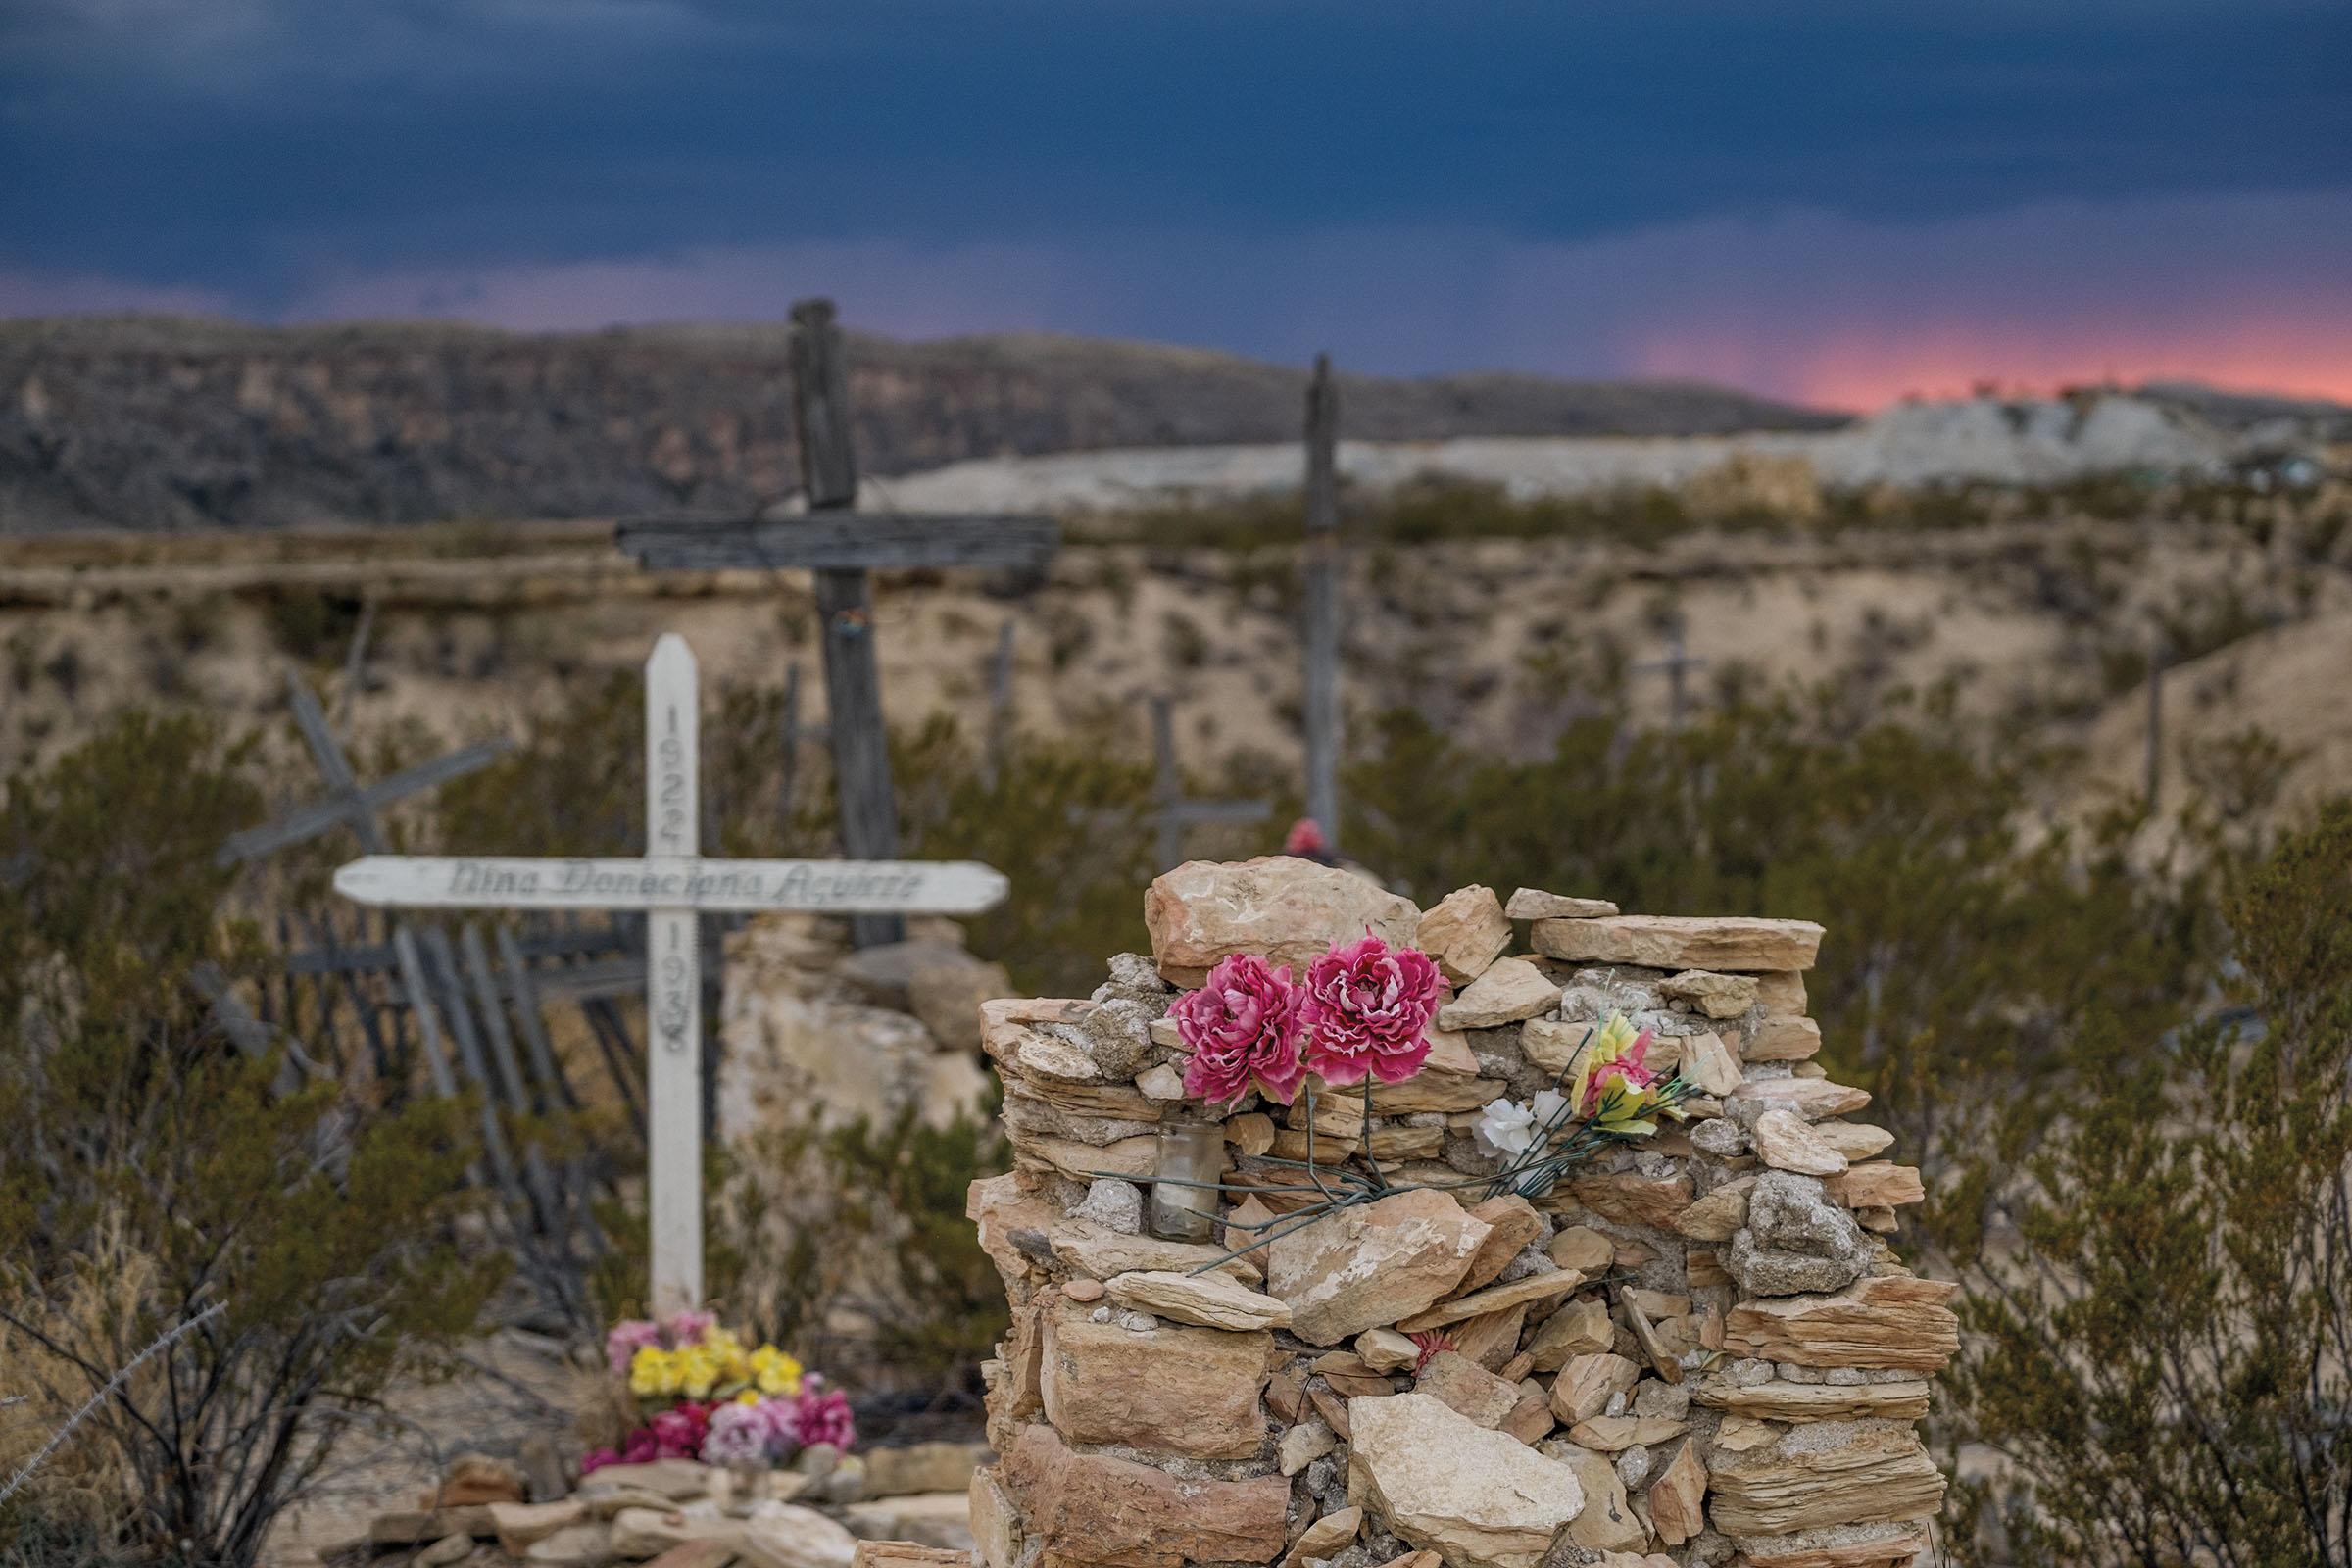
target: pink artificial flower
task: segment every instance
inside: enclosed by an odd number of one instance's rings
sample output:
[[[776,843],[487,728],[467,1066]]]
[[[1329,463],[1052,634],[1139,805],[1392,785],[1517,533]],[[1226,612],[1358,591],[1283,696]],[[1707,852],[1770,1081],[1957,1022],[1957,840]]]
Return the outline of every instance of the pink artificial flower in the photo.
[[[609,1465],[622,1463],[621,1456],[617,1450],[608,1447],[594,1449],[585,1454],[580,1461],[580,1471],[583,1476]]]
[[[1301,1018],[1312,1032],[1303,1054],[1303,1066],[1336,1087],[1361,1083],[1368,1073],[1383,1085],[1400,1083],[1419,1072],[1431,1049],[1425,1031],[1438,1005],[1443,984],[1435,964],[1417,949],[1390,950],[1382,940],[1368,933],[1363,939],[1313,959],[1307,970]]]
[[[1456,1348],[1446,1335],[1440,1331],[1423,1331],[1412,1334],[1410,1338],[1417,1351],[1414,1371],[1417,1375],[1426,1370],[1431,1361],[1438,1355]]]
[[[1171,1008],[1180,1039],[1191,1054],[1183,1078],[1186,1094],[1205,1102],[1233,1103],[1247,1094],[1253,1078],[1274,1098],[1287,1104],[1297,1093],[1304,1073],[1299,1056],[1301,992],[1292,983],[1290,967],[1272,969],[1257,956],[1239,954],[1227,956],[1212,969],[1202,987],[1180,997]]]
[[[672,1347],[681,1348],[698,1343],[706,1332],[716,1324],[717,1318],[715,1312],[686,1309],[672,1315],[666,1326],[671,1337]]]
[[[770,1433],[766,1416],[758,1404],[729,1401],[712,1412],[700,1453],[703,1463],[720,1465],[760,1461],[767,1457]]]
[[[622,1320],[609,1332],[606,1346],[608,1357],[613,1373],[626,1376],[637,1348],[661,1347],[662,1331],[658,1325],[648,1320]]]
[[[797,1410],[797,1437],[804,1446],[826,1443],[845,1452],[856,1443],[855,1418],[845,1393],[837,1390],[820,1395],[805,1394],[799,1396]]]
[[[1311,818],[1302,817],[1293,824],[1286,837],[1284,852],[1285,856],[1314,859],[1327,859],[1329,856],[1328,843],[1319,825]]]
[[[1646,1053],[1654,1032],[1644,1028],[1617,1058],[1592,1065],[1585,1082],[1585,1093],[1577,1113],[1589,1119],[1597,1112],[1605,1095],[1621,1084],[1624,1090],[1638,1096],[1659,1080],[1661,1074],[1644,1066]]]
[[[695,1458],[708,1435],[710,1407],[681,1400],[670,1410],[654,1415],[648,1424],[661,1458]]]

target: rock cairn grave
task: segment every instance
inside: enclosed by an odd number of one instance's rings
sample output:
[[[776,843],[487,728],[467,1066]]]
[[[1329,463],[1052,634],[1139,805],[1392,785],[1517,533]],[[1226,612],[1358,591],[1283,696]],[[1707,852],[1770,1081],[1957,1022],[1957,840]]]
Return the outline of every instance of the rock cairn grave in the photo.
[[[1005,1283],[1013,1324],[986,1369],[992,1464],[971,1481],[971,1525],[985,1568],[1156,1568],[1246,1562],[1295,1568],[1523,1568],[1571,1563],[1841,1568],[1905,1562],[1923,1549],[1945,1485],[1914,1432],[1958,1337],[1947,1285],[1914,1277],[1884,1239],[1922,1191],[1917,1172],[1881,1158],[1892,1136],[1854,1118],[1871,1097],[1824,1076],[1804,987],[1823,929],[1801,921],[1624,915],[1600,900],[1465,887],[1425,910],[1348,872],[1277,858],[1178,866],[1149,890],[1150,956],[1120,956],[1091,999],[987,1003],[982,1045],[1001,1072],[1015,1168],[972,1187],[968,1211]],[[1298,964],[1367,934],[1428,953],[1449,985],[1419,1074],[1373,1090],[1370,1117],[1353,1092],[1211,1108],[1186,1097],[1172,1004],[1229,954]],[[1551,1089],[1594,1027],[1617,1012],[1653,1034],[1649,1059],[1698,1087],[1687,1121],[1604,1151],[1540,1195],[1459,1186],[1504,1162],[1476,1133],[1486,1106]],[[1318,1165],[1374,1160],[1403,1191],[1290,1228],[1246,1229],[1311,1200],[1251,1188],[1294,1187],[1310,1150]],[[1206,1143],[1218,1190],[1154,1183],[1171,1155]]]

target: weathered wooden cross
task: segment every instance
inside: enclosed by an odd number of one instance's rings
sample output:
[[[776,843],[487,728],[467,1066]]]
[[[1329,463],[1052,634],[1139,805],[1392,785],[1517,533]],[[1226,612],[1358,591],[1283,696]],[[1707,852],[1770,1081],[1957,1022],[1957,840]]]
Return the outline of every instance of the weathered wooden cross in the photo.
[[[548,858],[369,855],[337,870],[336,891],[363,904],[410,907],[629,909],[647,912],[649,1216],[653,1254],[652,1309],[661,1315],[702,1304],[700,1060],[702,1043],[699,914],[704,911],[794,909],[843,913],[978,913],[1003,900],[1008,887],[1003,874],[975,862],[758,860],[707,858],[698,855],[698,705],[696,660],[683,638],[667,633],[659,640],[646,667],[647,854],[639,858]]]
[[[690,517],[626,520],[616,530],[616,544],[650,569],[813,568],[843,849],[854,859],[889,860],[898,854],[897,819],[879,688],[869,569],[964,565],[1040,567],[1058,547],[1058,527],[1050,517],[1003,514],[857,514],[858,481],[843,359],[831,301],[811,298],[792,307],[796,420],[808,516],[773,522]],[[853,921],[853,937],[860,948],[902,939],[904,926],[896,912],[859,913]]]
[[[1669,679],[1670,728],[1677,732],[1684,728],[1688,702],[1687,676],[1690,672],[1706,668],[1709,661],[1687,654],[1683,625],[1678,615],[1669,634],[1667,656],[1662,660],[1639,662],[1630,667],[1633,674],[1665,673]]]
[[[1190,825],[1216,822],[1249,823],[1265,821],[1271,814],[1271,804],[1263,800],[1186,798],[1176,753],[1171,697],[1154,694],[1149,698],[1152,717],[1155,779],[1156,867],[1165,872],[1183,861],[1183,830]]]

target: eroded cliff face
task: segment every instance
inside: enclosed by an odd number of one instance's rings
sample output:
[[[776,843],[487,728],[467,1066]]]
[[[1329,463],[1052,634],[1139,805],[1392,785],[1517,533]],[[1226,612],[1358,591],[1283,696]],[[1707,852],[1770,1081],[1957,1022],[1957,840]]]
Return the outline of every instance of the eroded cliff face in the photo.
[[[461,517],[582,517],[675,510],[740,514],[784,500],[797,486],[784,326],[641,327],[581,334],[519,335],[442,323],[379,323],[280,329],[178,318],[85,318],[0,323],[0,533],[101,527],[147,529],[403,523]],[[1028,334],[907,343],[852,333],[848,344],[858,449],[867,473],[889,476],[973,457],[1297,438],[1304,370],[1188,349]],[[1416,381],[1342,378],[1348,433],[1362,438],[1412,439],[1477,434],[1660,434],[1834,427],[1841,417],[1699,385],[1578,383],[1516,375],[1470,375]]]

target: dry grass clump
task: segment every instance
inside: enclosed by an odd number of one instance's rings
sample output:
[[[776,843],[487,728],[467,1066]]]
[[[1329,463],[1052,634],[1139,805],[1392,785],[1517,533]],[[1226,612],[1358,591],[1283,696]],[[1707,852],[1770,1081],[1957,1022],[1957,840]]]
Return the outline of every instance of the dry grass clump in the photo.
[[[129,1343],[156,1277],[154,1261],[128,1246],[119,1216],[110,1216],[97,1230],[99,1244],[57,1289],[34,1291],[22,1279],[0,1275],[0,1399],[16,1401],[0,1406],[0,1485],[5,1485],[64,1427],[108,1378],[138,1355],[144,1345]],[[125,1444],[106,1440],[107,1424],[122,1420],[123,1398],[136,1402],[161,1373],[152,1365],[132,1374],[119,1397],[96,1409],[33,1472],[0,1512],[38,1516],[52,1527],[100,1541],[122,1540],[140,1501]]]

